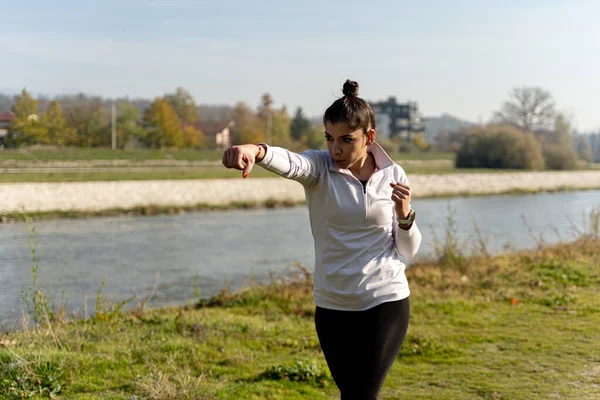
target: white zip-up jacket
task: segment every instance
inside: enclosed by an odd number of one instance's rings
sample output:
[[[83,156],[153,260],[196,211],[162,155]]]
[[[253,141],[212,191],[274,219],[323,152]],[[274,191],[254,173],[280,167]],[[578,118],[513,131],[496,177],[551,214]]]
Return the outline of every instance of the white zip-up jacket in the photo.
[[[368,150],[374,155],[377,168],[367,183],[365,194],[362,183],[348,170],[338,168],[327,151],[308,150],[298,154],[282,148],[265,145],[266,151],[264,158],[256,164],[283,177],[297,181],[304,185],[315,249],[314,301],[317,306],[336,310],[359,311],[368,309],[385,302],[400,300],[408,297],[410,293],[405,273],[406,266],[399,257],[409,258],[415,255],[420,247],[421,234],[415,222],[408,231],[401,229],[397,224],[390,183],[404,182],[408,184],[408,179],[403,169],[392,160],[378,144],[374,143]]]

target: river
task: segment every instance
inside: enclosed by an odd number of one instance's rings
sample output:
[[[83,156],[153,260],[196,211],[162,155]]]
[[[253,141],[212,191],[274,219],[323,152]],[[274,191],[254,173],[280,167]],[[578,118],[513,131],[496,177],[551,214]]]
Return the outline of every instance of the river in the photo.
[[[35,226],[40,281],[50,285],[50,292],[64,293],[70,310],[81,315],[85,298],[89,309],[93,311],[96,294],[106,276],[105,298],[116,301],[137,295],[139,300],[147,295],[158,278],[158,289],[149,306],[181,304],[192,300],[197,287],[204,297],[217,291],[229,282],[234,289],[244,286],[249,277],[263,281],[270,272],[285,273],[296,261],[312,269],[314,254],[306,207],[190,213],[176,216],[126,217],[36,221]],[[476,245],[475,221],[490,252],[498,252],[508,248],[516,249],[533,248],[541,237],[548,242],[573,240],[577,231],[585,229],[585,216],[600,205],[600,190],[523,195],[501,195],[444,199],[414,199],[413,204],[424,240],[417,259],[435,255],[435,237],[443,238],[449,215],[453,213],[458,239],[471,251]],[[24,223],[0,224],[0,321],[6,325],[17,319],[23,306],[22,289],[31,285],[32,277],[31,268],[32,262],[28,231]],[[55,287],[62,272],[58,292]]]

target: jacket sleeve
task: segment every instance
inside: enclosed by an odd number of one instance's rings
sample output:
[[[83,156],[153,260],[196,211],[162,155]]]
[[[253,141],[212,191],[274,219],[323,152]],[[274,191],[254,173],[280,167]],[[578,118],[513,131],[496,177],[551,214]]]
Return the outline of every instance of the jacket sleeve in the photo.
[[[266,147],[266,152],[264,158],[256,164],[270,171],[288,179],[294,180],[306,187],[310,187],[317,184],[322,171],[326,164],[325,159],[321,151],[313,150],[307,150],[301,153],[296,153],[280,147],[270,146],[260,143]]]
[[[397,222],[397,216],[394,210],[394,217],[393,230],[394,234],[395,248],[402,257],[407,258],[411,258],[416,255],[420,247],[422,239],[421,233],[417,225],[416,221],[411,225],[410,229],[406,230],[400,228]],[[398,181],[402,182],[409,185],[408,179],[403,169],[399,167],[397,167],[399,171]]]
[[[409,230],[404,230],[399,227],[397,223],[395,223],[395,229],[396,233],[395,238],[395,243],[396,249],[401,256],[405,258],[411,258],[416,255],[420,247],[422,239],[421,233],[415,221]]]

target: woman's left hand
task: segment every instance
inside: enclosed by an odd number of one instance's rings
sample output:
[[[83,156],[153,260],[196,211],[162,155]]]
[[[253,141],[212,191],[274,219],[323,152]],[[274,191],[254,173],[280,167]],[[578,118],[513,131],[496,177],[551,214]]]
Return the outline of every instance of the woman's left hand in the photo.
[[[393,190],[391,198],[395,204],[395,209],[397,217],[401,219],[407,219],[411,209],[410,203],[412,191],[408,185],[401,182],[397,183],[389,183]]]

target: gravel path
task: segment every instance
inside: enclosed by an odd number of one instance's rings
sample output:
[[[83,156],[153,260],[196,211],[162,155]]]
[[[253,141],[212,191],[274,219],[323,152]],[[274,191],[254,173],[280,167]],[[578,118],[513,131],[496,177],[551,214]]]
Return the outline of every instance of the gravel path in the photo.
[[[303,188],[295,182],[275,177],[275,178],[192,180],[168,180],[101,182],[43,183],[0,183],[0,212],[16,212],[24,209],[31,212],[54,211],[99,211],[116,208],[129,209],[138,206],[192,206],[200,204],[213,205],[225,205],[235,202],[262,202],[269,200],[298,202],[304,200]],[[419,175],[409,176],[415,198],[454,195],[503,193],[518,190],[535,192],[541,190],[580,189],[600,189],[600,171],[574,171],[570,172],[477,173],[471,174]]]

